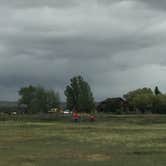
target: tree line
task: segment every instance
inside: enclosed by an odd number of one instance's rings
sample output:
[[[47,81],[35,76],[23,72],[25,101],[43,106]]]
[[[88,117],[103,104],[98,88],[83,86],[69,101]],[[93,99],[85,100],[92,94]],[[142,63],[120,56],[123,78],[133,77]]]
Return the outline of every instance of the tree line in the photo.
[[[116,113],[118,112],[125,113],[127,112],[134,113],[138,110],[143,113],[148,112],[155,113],[159,113],[166,114],[166,95],[161,92],[157,86],[154,90],[148,88],[144,88],[131,91],[123,95],[123,98],[116,98],[118,99],[113,98],[97,104],[94,99],[93,94],[89,85],[83,78],[82,76],[76,76],[70,79],[70,83],[66,87],[64,93],[66,97],[66,109],[69,109],[70,111],[85,112],[90,113],[95,112],[98,106],[102,105],[100,110],[103,112],[111,112]],[[19,91],[20,98],[19,101],[19,105],[23,104],[27,106],[28,113],[36,113],[40,112],[47,113],[50,109],[55,108],[60,108],[60,100],[59,93],[52,90],[48,90],[42,87],[29,85],[29,86],[22,87]]]
[[[154,113],[158,113],[165,114],[166,112],[166,94],[161,93],[161,92],[157,86],[156,86],[153,92],[151,88],[145,88],[139,89],[132,91],[131,91],[124,95],[124,97],[129,104],[131,110],[134,111],[139,110],[143,113],[145,113],[147,111]]]
[[[60,106],[60,99],[59,94],[58,92],[54,92],[54,90],[47,90],[44,88],[39,86],[35,86],[29,85],[31,86],[22,87],[19,92],[20,97],[19,101],[19,105],[23,104],[27,106],[27,109],[29,113],[35,113],[40,112],[47,113],[50,109],[55,108],[59,108]],[[70,110],[70,111],[85,112],[94,112],[95,110],[95,103],[93,95],[89,85],[83,78],[82,76],[76,76],[71,79],[69,85],[67,85],[64,93],[66,97],[66,108]]]

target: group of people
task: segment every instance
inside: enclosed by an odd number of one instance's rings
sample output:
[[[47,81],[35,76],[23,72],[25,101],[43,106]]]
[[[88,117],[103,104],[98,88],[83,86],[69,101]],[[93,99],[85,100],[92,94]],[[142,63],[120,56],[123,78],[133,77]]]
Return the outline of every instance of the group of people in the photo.
[[[73,120],[76,122],[79,122],[81,120],[81,116],[76,112],[74,112],[72,116],[73,116]],[[96,120],[96,116],[94,114],[90,114],[88,117],[88,120],[92,122]]]

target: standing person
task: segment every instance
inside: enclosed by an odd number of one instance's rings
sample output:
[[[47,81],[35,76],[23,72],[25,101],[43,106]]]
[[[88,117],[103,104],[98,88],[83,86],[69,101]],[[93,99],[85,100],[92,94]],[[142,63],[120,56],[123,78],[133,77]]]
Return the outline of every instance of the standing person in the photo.
[[[73,115],[73,120],[76,122],[78,122],[80,118],[79,114],[76,112],[74,112]]]
[[[96,116],[93,114],[92,114],[89,116],[89,120],[92,122],[96,120]]]

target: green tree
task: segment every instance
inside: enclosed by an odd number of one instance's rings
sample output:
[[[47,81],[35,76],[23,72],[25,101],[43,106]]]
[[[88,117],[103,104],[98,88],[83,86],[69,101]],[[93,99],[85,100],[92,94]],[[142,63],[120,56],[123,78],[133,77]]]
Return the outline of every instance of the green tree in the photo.
[[[50,90],[46,91],[46,101],[47,105],[46,103],[47,110],[50,110],[51,108],[55,108],[59,107],[60,103],[60,98],[59,93],[56,92],[56,94],[53,90]]]
[[[83,77],[79,76],[75,76],[77,77],[73,77],[70,81],[70,85],[67,86],[65,92],[64,92],[66,97],[67,103],[67,108],[71,110],[76,110],[82,112],[89,112],[93,111],[95,107],[93,95],[90,88],[89,84],[85,81],[84,81]]]
[[[30,104],[31,106],[32,99],[34,99],[36,94],[36,88],[34,86],[30,85],[31,86],[24,87],[19,90],[19,94],[21,97],[19,101],[20,104],[23,104],[27,105],[28,111],[30,108]]]
[[[60,101],[58,93],[56,93],[52,90],[46,90],[42,87],[38,86],[36,87],[31,85],[26,87],[21,88],[19,92],[20,98],[19,103],[27,105],[28,112],[31,113],[43,112],[44,113],[48,112],[51,108],[54,108],[59,106]]]
[[[158,86],[156,86],[154,92],[156,96],[161,94],[160,90],[159,90]]]
[[[139,109],[143,114],[146,110],[151,110],[153,106],[154,95],[152,90],[149,88],[142,88],[144,89],[139,89],[129,92],[128,93],[124,95],[124,97],[131,106],[132,106],[133,110]]]
[[[145,94],[140,94],[136,95],[133,99],[133,103],[135,107],[139,109],[142,113],[145,113],[146,109],[147,110],[151,111],[153,107],[153,105],[154,95],[149,93]]]
[[[155,96],[153,103],[153,110],[152,111],[153,113],[166,114],[166,95],[162,94],[158,94],[160,95]]]

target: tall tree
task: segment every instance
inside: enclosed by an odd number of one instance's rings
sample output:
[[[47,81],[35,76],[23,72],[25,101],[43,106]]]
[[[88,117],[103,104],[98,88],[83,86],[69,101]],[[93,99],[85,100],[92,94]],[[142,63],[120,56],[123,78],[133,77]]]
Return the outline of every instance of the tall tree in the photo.
[[[25,104],[26,105],[28,110],[30,110],[30,106],[32,101],[33,98],[34,100],[36,93],[36,88],[34,86],[30,85],[29,86],[23,87],[19,90],[19,94],[21,97],[19,101],[20,104]]]
[[[93,111],[95,107],[93,95],[90,88],[89,84],[85,81],[84,80],[82,76],[75,76],[77,77],[73,77],[70,81],[70,85],[67,86],[65,92],[64,92],[67,99],[67,108],[71,110],[76,110],[82,112],[89,112]]]
[[[159,90],[158,86],[156,86],[154,92],[156,96],[161,94],[160,90]]]

